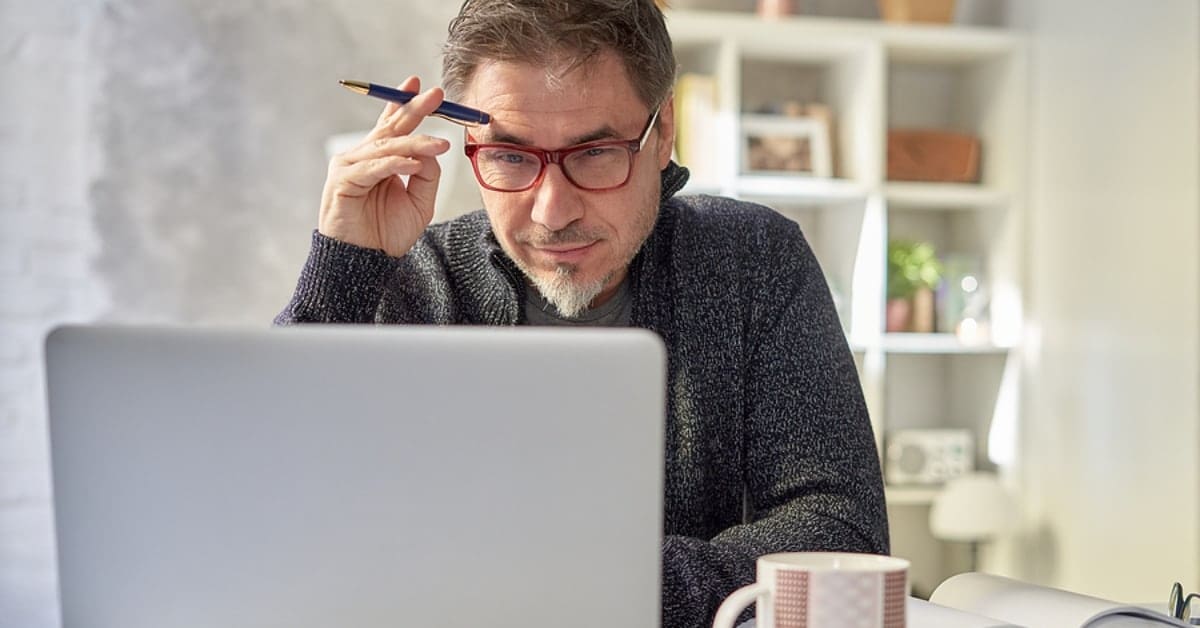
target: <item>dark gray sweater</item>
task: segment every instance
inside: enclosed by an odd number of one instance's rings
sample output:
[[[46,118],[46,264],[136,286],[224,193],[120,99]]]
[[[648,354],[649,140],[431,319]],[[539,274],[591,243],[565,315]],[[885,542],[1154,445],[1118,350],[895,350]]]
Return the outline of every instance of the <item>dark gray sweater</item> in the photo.
[[[717,606],[732,590],[755,579],[754,557],[774,551],[819,550],[888,553],[889,541],[880,467],[857,373],[820,267],[796,224],[767,208],[717,197],[675,195],[687,179],[687,171],[673,164],[663,171],[662,203],[657,224],[629,268],[633,324],[659,333],[668,349],[663,566],[663,627],[669,628],[709,627]],[[399,259],[317,235],[290,305],[275,319],[280,324],[315,322],[342,323],[523,325],[524,280],[496,242],[485,213],[477,212],[430,227],[409,254]]]

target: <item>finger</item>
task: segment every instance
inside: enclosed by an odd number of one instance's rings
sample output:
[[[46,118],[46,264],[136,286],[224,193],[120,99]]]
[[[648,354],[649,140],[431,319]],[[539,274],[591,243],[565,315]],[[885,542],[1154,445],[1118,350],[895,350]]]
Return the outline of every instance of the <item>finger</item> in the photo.
[[[413,132],[422,121],[433,113],[442,103],[444,99],[444,93],[441,88],[435,87],[419,94],[407,103],[396,110],[384,123],[389,135],[406,135]]]
[[[421,168],[410,176],[407,189],[415,205],[427,214],[432,215],[441,173],[440,165],[435,157],[421,157],[417,158]]]
[[[425,135],[412,135],[414,136],[386,137],[366,140],[358,145],[338,155],[337,159],[343,164],[347,165],[369,159],[373,159],[385,156],[434,156],[442,154],[448,151],[451,145],[446,139]]]
[[[423,170],[426,166],[420,159],[398,156],[388,156],[375,159],[365,160],[344,168],[337,172],[334,190],[337,195],[356,197],[364,195],[382,181],[392,176],[403,175],[413,175]]]
[[[380,126],[395,113],[397,109],[401,106],[400,103],[387,102],[376,122],[376,127]],[[407,78],[396,87],[403,91],[409,91],[418,92],[420,89],[420,78],[414,75]]]

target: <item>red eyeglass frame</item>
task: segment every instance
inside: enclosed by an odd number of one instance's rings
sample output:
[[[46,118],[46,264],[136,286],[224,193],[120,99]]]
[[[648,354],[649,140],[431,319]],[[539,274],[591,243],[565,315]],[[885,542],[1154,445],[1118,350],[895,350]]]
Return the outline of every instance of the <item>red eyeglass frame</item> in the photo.
[[[566,179],[573,185],[583,190],[599,192],[617,189],[626,185],[631,177],[634,161],[648,140],[651,130],[657,120],[661,107],[657,107],[652,113],[638,138],[629,140],[603,140],[586,143],[559,150],[548,150],[537,147],[508,143],[477,143],[472,140],[468,129],[463,128],[466,140],[463,150],[471,162],[478,182],[486,189],[499,192],[523,192],[538,186],[544,178],[548,164],[558,164]],[[600,188],[585,187],[577,182],[562,165],[564,159],[575,153],[592,149],[598,147],[622,147],[629,151],[631,157],[629,168],[624,179],[618,184]],[[540,171],[529,185],[518,189],[506,189],[494,187],[484,181],[479,171],[476,156],[480,149],[503,148],[535,155],[540,159]]]

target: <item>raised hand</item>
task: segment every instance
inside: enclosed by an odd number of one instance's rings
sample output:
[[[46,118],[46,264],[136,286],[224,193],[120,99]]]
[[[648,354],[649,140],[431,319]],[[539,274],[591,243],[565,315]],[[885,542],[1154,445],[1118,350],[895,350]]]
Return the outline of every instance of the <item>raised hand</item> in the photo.
[[[335,156],[330,162],[321,202],[318,231],[326,236],[355,245],[382,250],[395,258],[408,252],[432,220],[441,169],[435,157],[449,151],[449,141],[425,135],[411,135],[418,125],[440,105],[445,95],[440,88],[432,88],[402,105],[388,102],[371,132],[359,145]],[[398,89],[420,92],[420,80],[414,76],[403,82]],[[409,175],[407,186],[400,175]]]

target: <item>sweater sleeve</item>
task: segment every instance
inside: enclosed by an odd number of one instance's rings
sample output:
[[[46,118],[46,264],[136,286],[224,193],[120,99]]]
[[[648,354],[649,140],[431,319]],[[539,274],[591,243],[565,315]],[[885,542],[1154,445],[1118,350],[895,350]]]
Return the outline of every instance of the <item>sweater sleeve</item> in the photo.
[[[373,323],[382,298],[385,280],[394,271],[399,260],[392,258],[382,251],[360,247],[333,239],[314,231],[310,251],[290,302],[274,319],[276,325],[304,323]]]
[[[664,542],[664,626],[672,628],[709,626],[717,607],[731,591],[755,579],[755,558],[766,553],[792,551],[889,552],[887,518],[878,456],[857,373],[822,272],[799,230],[793,229],[783,238],[768,238],[765,259],[780,261],[758,272],[764,305],[748,317],[743,414],[742,477],[748,516],[745,523],[729,527],[708,540],[670,535]]]

